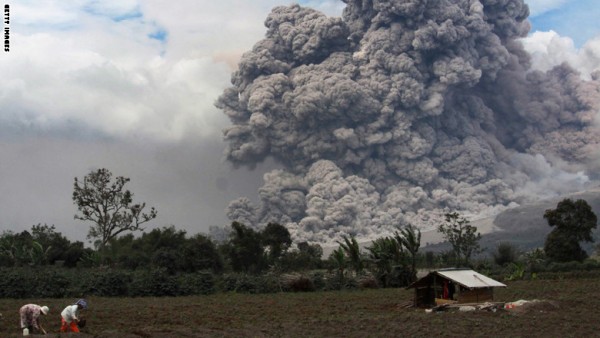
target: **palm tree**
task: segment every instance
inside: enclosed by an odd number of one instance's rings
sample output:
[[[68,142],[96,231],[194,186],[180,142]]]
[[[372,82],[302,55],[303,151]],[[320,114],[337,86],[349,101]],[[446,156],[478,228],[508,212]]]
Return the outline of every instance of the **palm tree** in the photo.
[[[417,254],[420,247],[421,237],[421,232],[410,224],[406,227],[400,230],[400,235],[397,231],[395,234],[395,237],[399,244],[406,249],[410,257],[411,265],[412,276],[412,280],[415,281],[417,274],[416,264]]]
[[[341,248],[349,259],[351,264],[355,271],[357,275],[361,273],[363,269],[363,261],[359,245],[354,236],[351,236],[349,239],[347,236],[343,236],[344,242],[337,241]]]
[[[369,252],[369,258],[376,266],[376,273],[378,280],[383,283],[383,287],[387,287],[392,277],[394,266],[402,263],[404,256],[403,248],[393,237],[385,237],[383,238],[379,238],[373,241],[371,246],[366,248]]]
[[[344,275],[344,271],[347,265],[346,255],[343,249],[342,248],[338,248],[332,252],[329,259],[333,262],[337,269],[339,276],[343,276]]]

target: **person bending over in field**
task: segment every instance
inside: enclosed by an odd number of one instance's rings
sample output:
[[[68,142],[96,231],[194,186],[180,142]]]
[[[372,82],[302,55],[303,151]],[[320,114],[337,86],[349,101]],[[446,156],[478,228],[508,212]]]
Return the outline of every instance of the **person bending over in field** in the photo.
[[[61,313],[61,327],[60,332],[68,332],[69,330],[72,332],[80,332],[79,329],[78,324],[80,320],[79,315],[79,310],[83,309],[87,309],[87,302],[83,299],[79,299],[75,304],[67,306]]]
[[[20,324],[21,328],[25,334],[40,332],[46,334],[45,330],[42,326],[40,322],[40,315],[48,315],[49,309],[47,306],[41,306],[34,304],[28,304],[21,307],[19,312],[20,314]]]

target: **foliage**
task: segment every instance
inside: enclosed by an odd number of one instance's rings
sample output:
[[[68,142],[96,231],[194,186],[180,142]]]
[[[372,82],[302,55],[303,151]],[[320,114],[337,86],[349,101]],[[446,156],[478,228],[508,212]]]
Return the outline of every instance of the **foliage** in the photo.
[[[47,269],[43,270],[28,268],[2,268],[0,271],[0,298],[56,298],[65,297],[68,292],[70,284],[70,279],[62,273],[53,269]]]
[[[36,266],[41,266],[57,264],[61,264],[68,267],[74,267],[84,254],[83,243],[79,242],[72,243],[65,237],[60,232],[56,232],[54,225],[50,226],[37,224],[32,226],[31,231],[23,231],[19,233],[14,233],[11,231],[4,231],[0,236],[0,266],[9,267]]]
[[[292,243],[291,237],[289,232],[287,228],[277,223],[268,223],[266,227],[261,231],[261,235],[263,244],[268,250],[268,260],[270,264],[273,264],[285,253]]]
[[[297,244],[297,248],[286,251],[282,256],[280,260],[280,265],[283,271],[301,271],[322,268],[323,264],[322,258],[323,250],[319,244],[310,244],[307,242],[302,242]]]
[[[587,254],[581,247],[579,243],[583,241],[588,242],[593,242],[591,231],[597,227],[597,217],[587,202],[581,199],[574,201],[568,198],[559,202],[556,209],[549,209],[545,211],[544,216],[550,226],[554,228],[547,237],[544,247],[544,251],[549,259],[556,262],[581,261],[587,258]]]
[[[146,203],[133,204],[133,194],[128,190],[124,190],[124,187],[131,179],[119,176],[112,180],[112,173],[107,169],[98,169],[85,176],[82,183],[75,177],[72,198],[80,213],[75,215],[75,219],[90,221],[94,223],[89,229],[88,238],[97,240],[98,247],[102,248],[107,245],[110,240],[123,232],[143,230],[141,225],[157,217],[157,211],[152,207],[149,213],[143,213]]]
[[[493,258],[495,263],[500,266],[505,266],[510,264],[516,262],[519,254],[517,248],[513,244],[506,242],[502,242],[497,245],[494,253],[493,254]]]
[[[248,293],[258,294],[261,293],[269,293],[278,292],[282,290],[279,280],[272,275],[266,274],[262,275],[258,275],[243,273],[233,273],[229,274],[224,274],[220,282],[220,289],[225,292]]]
[[[315,285],[310,277],[301,274],[294,275],[288,276],[284,279],[283,284],[283,290],[291,292],[308,292],[316,290]]]
[[[98,267],[102,265],[101,262],[101,256],[99,252],[97,251],[93,251],[89,250],[91,251],[85,251],[81,257],[80,260],[80,265],[83,267],[87,268]]]
[[[337,243],[341,246],[340,247],[348,258],[350,266],[353,268],[356,274],[360,274],[364,268],[364,264],[362,255],[359,244],[354,236],[349,237],[347,236],[342,236],[343,242],[338,241]]]
[[[222,249],[233,271],[237,272],[254,273],[258,273],[262,271],[265,266],[264,249],[260,234],[253,229],[248,227],[241,223],[234,221],[231,225],[233,231],[230,234],[230,240],[226,243],[222,245]]]
[[[452,246],[456,261],[456,265],[459,266],[463,264],[469,266],[471,256],[480,250],[479,240],[481,239],[481,234],[477,232],[477,228],[471,225],[469,220],[455,212],[445,214],[445,223],[438,226],[438,230]]]
[[[325,281],[323,289],[324,291],[341,290],[352,290],[358,288],[358,283],[357,279],[353,276],[349,276],[341,275],[338,273],[330,273],[325,277],[324,281]]]
[[[135,297],[144,297],[151,296],[155,297],[172,296],[176,296],[180,294],[179,284],[177,278],[164,269],[152,269],[154,270],[141,271],[137,271],[133,273],[131,282],[129,286],[129,295]]]
[[[198,271],[198,272],[182,274],[177,277],[178,285],[179,285],[180,295],[204,295],[211,294],[216,292],[216,282],[214,274],[210,271]]]
[[[411,224],[406,227],[400,230],[400,234],[396,233],[395,237],[399,244],[405,249],[408,254],[410,258],[412,275],[411,278],[411,282],[416,280],[417,274],[417,270],[416,266],[417,260],[417,256],[420,246],[421,238],[421,234],[420,230],[416,229]]]
[[[394,267],[398,265],[407,265],[407,257],[400,242],[396,238],[388,237],[382,237],[384,238],[379,238],[373,241],[371,246],[367,247],[369,253],[368,258],[375,268],[375,275],[380,284],[384,287],[389,287],[392,283]]]
[[[215,273],[220,273],[224,267],[223,259],[218,250],[217,246],[206,236],[201,234],[197,234],[184,242],[184,243],[181,247],[182,256],[181,263],[181,271],[186,272],[194,272],[206,270],[210,270]]]
[[[32,239],[39,244],[44,252],[44,256],[43,261],[48,264],[53,264],[58,260],[66,260],[67,256],[67,249],[71,244],[69,240],[59,232],[57,232],[54,225],[49,226],[46,224],[42,224],[32,225],[31,234]]]
[[[135,270],[135,269],[158,268],[165,269],[168,273],[173,274],[182,272],[189,273],[210,269],[214,272],[220,272],[223,268],[223,260],[215,244],[206,235],[198,234],[188,238],[184,230],[176,230],[174,226],[154,229],[136,239],[130,234],[111,239],[106,247],[100,251],[102,255],[101,260],[106,265]]]
[[[509,270],[508,271],[508,275],[505,279],[509,281],[520,280],[524,279],[526,270],[526,266],[524,263],[520,262],[510,262],[508,266]]]
[[[342,247],[339,247],[333,251],[332,251],[328,259],[328,262],[331,270],[335,269],[338,275],[343,276],[348,265],[348,260],[344,251]]]
[[[16,234],[10,231],[5,231],[0,238],[0,254],[2,257],[1,261],[4,266],[30,266],[43,264],[45,260],[43,256],[45,250],[39,244],[34,241],[30,233],[26,231]]]
[[[80,291],[82,294],[99,296],[110,297],[124,296],[128,295],[129,290],[129,286],[132,280],[132,275],[130,271],[116,270],[96,270],[91,273],[86,274],[80,286]]]

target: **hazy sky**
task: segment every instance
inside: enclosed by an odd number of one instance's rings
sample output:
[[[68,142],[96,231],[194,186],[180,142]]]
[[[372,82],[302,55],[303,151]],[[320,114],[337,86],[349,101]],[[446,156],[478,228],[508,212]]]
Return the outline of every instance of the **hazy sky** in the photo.
[[[190,0],[169,1],[149,0],[117,0],[113,1],[81,0],[7,0],[10,7],[10,51],[0,54],[0,230],[21,231],[39,223],[53,224],[71,240],[83,240],[90,225],[73,219],[76,209],[71,200],[73,177],[82,177],[93,169],[107,168],[115,174],[132,178],[129,187],[135,195],[133,199],[157,208],[159,216],[149,227],[175,226],[191,233],[206,232],[210,225],[223,225],[227,223],[224,210],[229,201],[240,196],[255,197],[257,188],[262,185],[263,168],[259,167],[252,171],[232,168],[222,161],[221,130],[229,124],[224,115],[214,107],[214,102],[228,83],[239,57],[265,34],[264,21],[273,6],[291,4],[282,0],[222,1]],[[529,0],[532,28],[530,37],[525,41],[526,48],[534,54],[535,68],[544,69],[568,60],[587,77],[596,68],[600,59],[600,3],[596,0]],[[339,15],[344,5],[343,1],[325,0],[299,1],[330,15]]]

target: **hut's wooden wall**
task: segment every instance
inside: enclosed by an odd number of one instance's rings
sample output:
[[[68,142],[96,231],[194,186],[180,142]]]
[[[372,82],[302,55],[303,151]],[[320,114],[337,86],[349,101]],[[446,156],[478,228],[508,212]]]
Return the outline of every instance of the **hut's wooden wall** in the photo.
[[[415,288],[415,292],[414,305],[417,307],[425,307],[433,305],[435,305],[435,298],[433,290],[431,287],[422,287],[420,288]]]
[[[493,301],[493,288],[479,288],[470,290],[466,289],[460,291],[458,298],[458,303],[478,303],[482,302]]]

